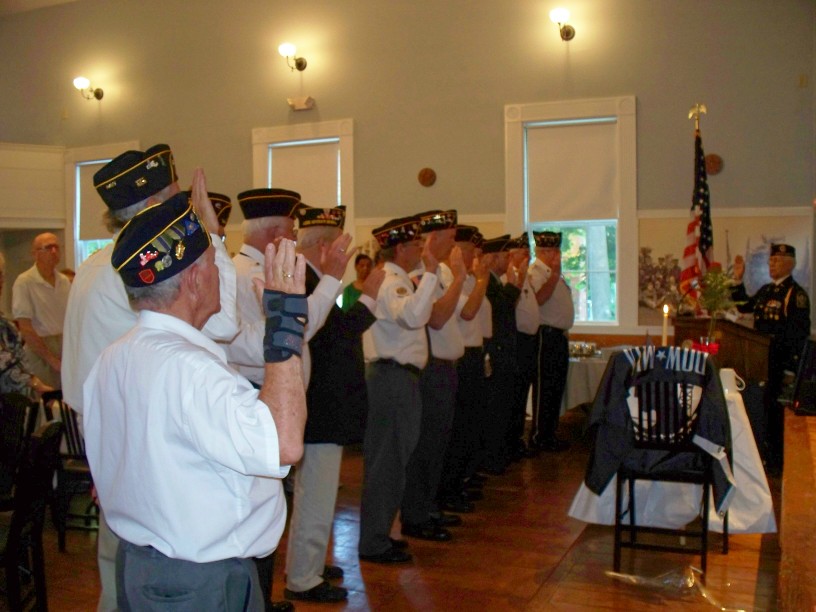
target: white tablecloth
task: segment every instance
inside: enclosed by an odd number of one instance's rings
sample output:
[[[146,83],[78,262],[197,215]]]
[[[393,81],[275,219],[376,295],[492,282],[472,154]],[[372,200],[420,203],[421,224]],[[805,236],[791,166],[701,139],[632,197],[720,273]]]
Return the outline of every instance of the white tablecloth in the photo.
[[[741,395],[735,392],[726,394],[731,428],[733,455],[732,467],[736,485],[729,509],[729,533],[771,533],[777,530],[770,491]],[[638,524],[660,527],[677,528],[689,523],[699,514],[701,507],[701,486],[691,484],[636,481],[636,520]],[[582,483],[569,510],[569,516],[585,522],[609,525],[614,525],[615,493],[616,484],[614,477],[600,497],[594,494]],[[722,521],[715,513],[713,499],[710,503],[709,525],[712,530],[722,532]]]
[[[563,397],[561,411],[562,416],[569,409],[584,403],[592,403],[606,368],[608,357],[600,357],[576,358],[572,357],[570,360],[565,391]]]

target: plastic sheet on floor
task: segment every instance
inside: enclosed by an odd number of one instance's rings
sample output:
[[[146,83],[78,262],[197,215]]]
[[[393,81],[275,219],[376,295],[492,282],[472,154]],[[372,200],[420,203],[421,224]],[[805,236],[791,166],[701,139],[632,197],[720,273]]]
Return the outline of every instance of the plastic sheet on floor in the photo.
[[[687,567],[650,577],[606,571],[607,576],[625,583],[644,587],[653,590],[658,591],[667,598],[680,599],[687,601],[705,601],[718,610],[725,612],[749,612],[750,608],[738,607],[731,607],[720,603],[705,586],[702,581],[702,571],[692,566]]]

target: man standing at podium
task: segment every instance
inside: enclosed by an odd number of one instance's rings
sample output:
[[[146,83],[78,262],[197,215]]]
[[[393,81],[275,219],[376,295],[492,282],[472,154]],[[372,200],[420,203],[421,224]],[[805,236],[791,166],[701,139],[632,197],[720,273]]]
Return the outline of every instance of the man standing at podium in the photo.
[[[781,472],[783,456],[783,429],[784,417],[782,408],[777,401],[782,389],[786,372],[796,373],[799,357],[810,330],[810,305],[807,292],[790,276],[796,264],[795,248],[786,244],[771,244],[769,261],[769,272],[772,282],[761,287],[754,296],[749,297],[742,281],[746,264],[741,256],[736,256],[734,264],[734,277],[738,284],[732,289],[732,298],[739,303],[738,310],[744,313],[754,313],[754,329],[772,335],[769,351],[769,370],[765,396],[768,435],[766,440],[767,448],[766,460],[769,471]]]

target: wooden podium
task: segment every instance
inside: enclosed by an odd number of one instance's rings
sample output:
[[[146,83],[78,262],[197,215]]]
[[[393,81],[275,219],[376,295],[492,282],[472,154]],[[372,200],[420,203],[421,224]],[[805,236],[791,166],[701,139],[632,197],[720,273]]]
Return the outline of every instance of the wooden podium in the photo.
[[[719,343],[719,350],[715,358],[716,364],[722,368],[732,368],[748,383],[756,383],[768,380],[768,362],[770,335],[755,330],[745,325],[738,324],[725,319],[717,319],[715,334]],[[673,319],[674,329],[674,343],[680,346],[686,339],[700,343],[700,338],[708,335],[709,318],[677,317]]]

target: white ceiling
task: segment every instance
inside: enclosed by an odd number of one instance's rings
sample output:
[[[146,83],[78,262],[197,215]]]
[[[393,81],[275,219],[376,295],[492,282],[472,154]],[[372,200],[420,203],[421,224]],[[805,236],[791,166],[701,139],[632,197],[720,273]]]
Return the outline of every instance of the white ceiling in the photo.
[[[19,13],[38,9],[75,1],[78,0],[0,0],[0,17],[8,16],[15,13]]]

